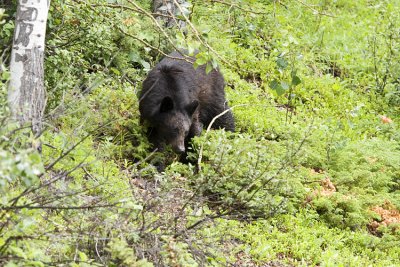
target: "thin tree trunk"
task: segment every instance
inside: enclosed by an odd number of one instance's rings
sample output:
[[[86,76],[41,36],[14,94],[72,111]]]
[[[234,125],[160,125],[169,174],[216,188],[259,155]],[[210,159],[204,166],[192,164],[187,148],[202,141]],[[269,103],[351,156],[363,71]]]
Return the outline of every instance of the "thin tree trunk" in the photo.
[[[165,27],[172,27],[176,25],[181,29],[183,29],[186,27],[186,23],[178,18],[177,18],[181,13],[180,9],[177,6],[177,4],[181,6],[181,8],[185,13],[189,5],[187,1],[183,0],[153,0],[152,5],[152,11],[157,19],[164,22]]]
[[[8,101],[13,118],[18,120],[21,124],[31,123],[33,132],[37,135],[41,130],[42,120],[46,102],[46,92],[44,86],[44,71],[43,67],[45,42],[46,25],[50,0],[19,0],[17,10],[15,27],[10,66],[10,79],[8,95]]]

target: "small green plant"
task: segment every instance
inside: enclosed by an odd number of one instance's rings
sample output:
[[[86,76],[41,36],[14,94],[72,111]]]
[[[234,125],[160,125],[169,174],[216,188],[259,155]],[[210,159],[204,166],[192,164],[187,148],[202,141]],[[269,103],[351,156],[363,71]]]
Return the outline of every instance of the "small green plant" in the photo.
[[[274,214],[288,211],[288,196],[295,199],[294,190],[295,185],[300,186],[293,176],[292,159],[296,155],[291,155],[287,148],[277,143],[262,139],[257,141],[247,135],[233,135],[223,131],[209,132],[207,137],[196,138],[194,142],[194,150],[198,153],[192,153],[190,157],[195,158],[201,153],[202,157],[200,165],[201,171],[192,178],[196,191],[208,196],[210,205],[213,205],[223,213],[230,215],[247,218],[267,218]]]

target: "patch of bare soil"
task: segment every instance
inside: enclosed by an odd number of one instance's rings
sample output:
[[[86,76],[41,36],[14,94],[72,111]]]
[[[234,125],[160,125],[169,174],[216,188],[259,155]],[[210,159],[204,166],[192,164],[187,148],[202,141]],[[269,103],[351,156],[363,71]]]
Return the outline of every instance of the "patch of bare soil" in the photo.
[[[306,203],[310,203],[313,199],[319,196],[325,197],[329,197],[331,196],[337,191],[335,186],[332,182],[329,177],[325,177],[325,179],[323,179],[319,182],[321,186],[321,188],[316,189],[309,194],[306,199]]]
[[[400,225],[400,212],[393,204],[388,201],[387,201],[381,206],[375,206],[371,208],[371,212],[372,211],[379,215],[380,219],[375,219],[368,224],[368,228],[372,234],[380,236],[381,234],[379,230],[379,227],[383,226],[385,227],[392,226],[396,225],[395,229],[398,229]]]

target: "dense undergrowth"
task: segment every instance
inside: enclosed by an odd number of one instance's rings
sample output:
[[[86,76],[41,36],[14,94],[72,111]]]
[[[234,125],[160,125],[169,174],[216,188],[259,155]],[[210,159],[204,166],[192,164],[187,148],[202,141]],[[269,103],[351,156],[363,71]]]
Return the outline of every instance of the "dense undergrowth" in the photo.
[[[400,128],[400,7],[395,0],[357,1],[191,1],[189,17],[195,29],[188,25],[186,36],[175,29],[159,29],[147,15],[151,1],[71,1],[52,2],[48,24],[45,71],[48,100],[45,131],[40,138],[42,155],[30,146],[39,143],[26,129],[20,129],[9,121],[6,100],[7,72],[15,8],[11,3],[0,11],[1,80],[0,107],[0,265],[13,266],[305,266],[400,266]],[[146,73],[162,56],[158,50],[168,52],[176,47],[200,50],[198,62],[217,61],[227,83],[226,92],[236,120],[237,132],[210,131],[195,139],[189,155],[192,163],[182,164],[172,152],[153,153],[139,120],[137,95]],[[163,161],[169,165],[163,173],[156,172],[154,163]]]

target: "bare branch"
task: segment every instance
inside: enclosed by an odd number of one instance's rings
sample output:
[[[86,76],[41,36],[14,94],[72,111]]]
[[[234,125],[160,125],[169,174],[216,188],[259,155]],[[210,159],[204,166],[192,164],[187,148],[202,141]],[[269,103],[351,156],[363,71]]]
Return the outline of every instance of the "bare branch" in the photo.
[[[34,209],[40,209],[59,210],[75,210],[88,209],[92,209],[108,207],[114,207],[122,202],[115,202],[117,203],[107,204],[94,205],[78,206],[32,206],[28,205],[14,206],[0,206],[0,210],[8,211],[12,210],[27,209],[31,210]]]
[[[231,111],[235,108],[241,106],[246,106],[246,104],[240,104],[242,105],[238,105],[228,108],[230,109],[227,109],[216,116],[214,117],[208,126],[206,131],[205,138],[206,138],[208,134],[216,120],[227,113]],[[197,164],[198,166],[198,170],[201,171],[201,164],[203,151],[204,147],[204,142],[201,146],[199,153],[199,156]]]
[[[317,15],[321,15],[335,18],[336,16],[323,12],[321,12],[316,9],[309,4],[305,3],[300,0],[294,0],[297,2],[313,11],[313,14]]]
[[[119,26],[118,30],[122,33],[140,42],[146,46],[158,52],[164,56],[165,57],[176,60],[182,60],[187,62],[193,64],[194,61],[193,60],[190,56],[185,55],[184,53],[179,53],[185,58],[175,57],[171,56],[158,48],[152,45],[146,41],[139,38],[125,31],[121,28]],[[179,52],[178,49],[177,52]]]
[[[177,6],[181,13],[185,21],[190,27],[195,35],[199,42],[203,45],[210,51],[214,54],[224,63],[229,66],[233,68],[236,68],[232,64],[220,56],[207,42],[202,39],[199,33],[195,27],[187,17],[182,9],[182,8],[179,3],[175,0],[173,0],[176,6]]]
[[[266,15],[269,13],[265,12],[261,12],[248,9],[246,9],[235,3],[223,1],[221,0],[207,0],[210,1],[212,3],[217,3],[222,4],[228,6],[232,8],[233,7],[245,12],[255,14]]]

